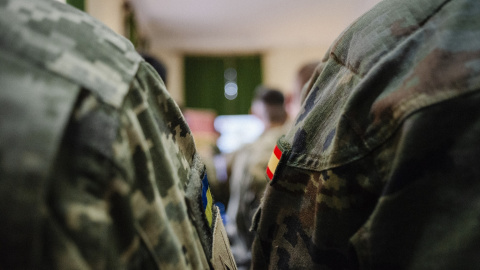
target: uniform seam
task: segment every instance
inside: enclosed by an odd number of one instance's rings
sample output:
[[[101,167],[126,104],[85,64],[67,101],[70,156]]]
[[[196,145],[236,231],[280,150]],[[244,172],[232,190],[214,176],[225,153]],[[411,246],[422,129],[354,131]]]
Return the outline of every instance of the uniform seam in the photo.
[[[447,99],[415,109],[405,115],[401,118],[399,118],[392,131],[384,137],[379,144],[373,146],[373,147],[368,144],[367,140],[368,138],[363,137],[356,127],[356,124],[350,118],[347,114],[343,113],[340,117],[345,119],[348,125],[353,132],[360,140],[367,151],[362,155],[361,154],[358,158],[354,158],[349,161],[330,167],[331,168],[338,167],[352,162],[360,159],[364,157],[383,145],[390,138],[396,133],[398,129],[402,124],[408,118],[419,111],[435,105],[439,103],[447,101],[452,99]],[[427,16],[423,20],[418,22],[418,27],[413,31],[404,37],[398,42],[388,51],[391,51],[400,46],[410,37],[422,29],[428,21],[429,21],[444,8],[444,6],[451,2],[453,0],[447,0],[442,3]],[[350,66],[348,66],[339,59],[332,50],[331,55],[333,60],[346,68],[356,75],[362,78],[362,76],[355,69]],[[388,53],[378,58],[377,62],[379,62],[387,57]],[[461,94],[452,98],[456,98],[463,95]],[[463,93],[468,95],[471,91]],[[370,72],[371,68],[370,68],[366,74]]]
[[[444,2],[440,4],[437,8],[433,10],[430,15],[426,16],[427,17],[423,20],[418,22],[418,27],[413,31],[407,35],[403,37],[402,38],[399,42],[396,42],[396,45],[389,49],[389,52],[393,50],[401,44],[402,44],[404,40],[411,36],[415,33],[422,29],[425,24],[433,17],[442,10],[445,5],[452,1],[453,0],[445,0]],[[358,70],[340,60],[340,59],[335,53],[332,48],[330,54],[330,58],[336,62],[337,63],[351,71],[353,73],[361,78],[363,78],[363,77],[358,71]],[[384,54],[374,62],[378,62],[385,57],[385,55],[389,53],[387,51],[386,54]],[[370,68],[365,74],[369,73],[369,71],[373,68]],[[340,40],[335,44],[335,45],[339,44]],[[334,49],[337,46],[333,46]]]
[[[381,147],[390,139],[394,136],[405,122],[411,117],[422,111],[430,109],[435,106],[439,105],[446,102],[450,102],[463,97],[467,95],[472,95],[479,94],[480,89],[476,88],[475,90],[471,90],[463,93],[451,98],[443,100],[437,102],[417,109],[407,114],[403,117],[399,119],[398,124],[393,128],[391,133],[384,137],[384,139],[380,142],[366,151],[354,158],[349,159],[346,161],[337,163],[333,163],[329,166],[325,166],[324,168],[318,169],[306,166],[302,163],[295,161],[288,161],[286,165],[289,166],[307,170],[312,171],[320,172],[329,170],[350,164],[363,158],[367,156],[376,150]],[[304,154],[300,154],[309,159],[319,159],[320,155]]]

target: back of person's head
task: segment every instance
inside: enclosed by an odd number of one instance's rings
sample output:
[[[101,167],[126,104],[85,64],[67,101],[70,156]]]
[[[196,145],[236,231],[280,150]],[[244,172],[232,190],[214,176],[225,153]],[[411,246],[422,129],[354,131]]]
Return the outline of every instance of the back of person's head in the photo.
[[[167,85],[167,69],[165,65],[160,60],[153,56],[145,53],[142,53],[141,55],[147,63],[148,63],[155,69],[162,79],[165,85]]]
[[[304,85],[308,82],[317,66],[320,64],[320,61],[314,61],[305,64],[301,66],[297,73],[297,75],[296,79],[298,83],[301,87],[298,89],[294,89],[300,92],[301,92],[302,89]]]
[[[252,113],[261,119],[266,125],[268,129],[269,126],[282,125],[286,121],[287,117],[287,113],[285,107],[285,100],[284,96],[282,92],[276,89],[270,88],[263,86],[258,86],[252,104]]]
[[[312,76],[316,68],[320,63],[320,61],[313,61],[303,64],[297,71],[295,79],[293,83],[293,87],[287,99],[286,105],[288,112],[291,117],[295,117],[298,113],[300,111],[301,105],[303,101],[303,97],[306,96],[305,93],[301,94],[303,89]]]

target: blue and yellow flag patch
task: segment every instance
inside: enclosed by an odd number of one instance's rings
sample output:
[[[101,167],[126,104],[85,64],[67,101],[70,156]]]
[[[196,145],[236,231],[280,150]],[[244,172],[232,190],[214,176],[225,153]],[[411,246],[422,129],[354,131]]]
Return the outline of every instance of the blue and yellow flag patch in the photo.
[[[202,181],[202,201],[203,209],[209,225],[211,228],[212,224],[213,218],[212,208],[213,204],[213,200],[211,192],[208,181],[207,175],[205,172],[205,175]]]

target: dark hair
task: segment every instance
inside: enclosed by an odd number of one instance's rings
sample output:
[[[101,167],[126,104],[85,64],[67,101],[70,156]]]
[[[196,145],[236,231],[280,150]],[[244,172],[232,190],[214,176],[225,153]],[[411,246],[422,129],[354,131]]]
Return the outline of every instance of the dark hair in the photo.
[[[319,61],[315,61],[302,65],[297,74],[299,80],[302,85],[306,84],[308,81],[312,76],[314,72],[317,67],[321,62]]]
[[[167,71],[166,67],[161,61],[150,55],[145,54],[141,54],[145,61],[148,63],[155,69],[162,79],[165,85],[167,84]]]
[[[265,104],[268,116],[269,121],[272,123],[278,123],[282,124],[286,121],[287,117],[286,110],[284,104],[285,100],[284,95],[281,91],[275,89],[269,88],[263,86],[259,86],[256,90],[254,101],[259,101]]]
[[[256,90],[256,94],[255,95],[254,100],[259,100],[268,105],[278,105],[283,106],[285,100],[284,96],[282,92],[276,89],[268,88],[263,86],[259,86]]]

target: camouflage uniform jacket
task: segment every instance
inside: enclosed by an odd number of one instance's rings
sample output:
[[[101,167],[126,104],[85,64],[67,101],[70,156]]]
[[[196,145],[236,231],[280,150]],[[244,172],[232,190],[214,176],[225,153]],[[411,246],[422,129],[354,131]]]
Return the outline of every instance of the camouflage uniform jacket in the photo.
[[[168,94],[159,76],[135,51],[130,43],[84,13],[56,1],[2,0],[0,4],[0,196],[0,269],[209,269],[216,266],[235,268],[218,210],[213,206],[204,167],[197,155],[190,131],[176,105]]]
[[[255,237],[253,251],[253,269],[471,269],[480,266],[480,224],[479,220],[480,206],[480,149],[480,0],[384,0],[352,24],[334,43],[323,61],[323,69],[314,75],[314,83],[293,128],[277,142],[278,149],[268,165],[274,175],[260,208],[254,219]]]

